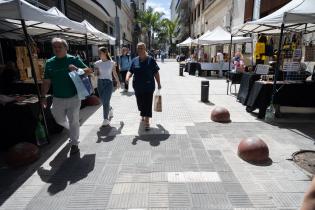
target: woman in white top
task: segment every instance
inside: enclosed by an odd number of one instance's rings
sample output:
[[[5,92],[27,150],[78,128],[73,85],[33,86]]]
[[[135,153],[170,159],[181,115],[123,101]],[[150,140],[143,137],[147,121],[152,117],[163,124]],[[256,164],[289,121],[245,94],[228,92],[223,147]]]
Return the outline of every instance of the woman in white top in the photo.
[[[110,56],[109,55],[107,48],[103,47],[102,47],[100,48],[99,49],[99,54],[100,60],[96,61],[94,65],[96,74],[98,77],[98,90],[103,106],[103,112],[104,120],[102,124],[104,126],[105,126],[109,125],[110,121],[109,122],[111,116],[109,116],[110,108],[110,101],[113,90],[113,81],[112,74],[117,82],[117,88],[121,87],[119,81],[118,76],[116,70],[116,62],[112,61]]]

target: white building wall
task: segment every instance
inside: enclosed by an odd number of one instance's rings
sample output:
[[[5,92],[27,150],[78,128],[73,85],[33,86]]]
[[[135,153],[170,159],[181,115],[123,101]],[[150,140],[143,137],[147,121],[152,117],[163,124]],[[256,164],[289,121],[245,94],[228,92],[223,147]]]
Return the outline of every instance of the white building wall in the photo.
[[[123,38],[123,33],[127,34],[126,35],[126,39],[131,42],[132,42],[133,22],[133,13],[130,6],[130,1],[128,0],[122,0],[121,3],[122,4],[121,8],[117,7],[117,14],[119,18],[120,22],[120,35],[121,41]],[[113,0],[105,0],[107,1],[102,0],[98,0],[98,1],[109,13],[111,17],[111,21],[114,25],[115,22],[116,12],[116,6]],[[140,2],[140,3],[145,1],[143,0],[138,2]],[[123,43],[123,41],[120,42]]]

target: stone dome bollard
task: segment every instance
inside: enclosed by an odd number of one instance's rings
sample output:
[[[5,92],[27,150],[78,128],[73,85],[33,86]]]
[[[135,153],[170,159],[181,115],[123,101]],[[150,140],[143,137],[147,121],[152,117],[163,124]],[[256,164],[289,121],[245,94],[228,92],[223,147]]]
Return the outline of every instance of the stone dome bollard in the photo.
[[[239,157],[246,161],[251,162],[263,162],[269,160],[269,149],[267,145],[264,141],[259,138],[248,138],[241,140],[241,141],[238,147],[238,153]]]
[[[99,98],[97,96],[93,95],[92,95],[88,97],[87,97],[85,101],[86,106],[95,106],[100,104],[101,103]]]
[[[216,107],[212,110],[211,115],[211,120],[215,122],[227,123],[232,121],[230,119],[230,114],[228,110],[226,108],[222,107]]]
[[[10,166],[15,167],[23,166],[31,163],[35,161],[39,158],[40,154],[39,152],[39,148],[35,145],[31,143],[26,142],[22,142],[15,145],[9,149],[7,154],[6,157],[6,161]]]

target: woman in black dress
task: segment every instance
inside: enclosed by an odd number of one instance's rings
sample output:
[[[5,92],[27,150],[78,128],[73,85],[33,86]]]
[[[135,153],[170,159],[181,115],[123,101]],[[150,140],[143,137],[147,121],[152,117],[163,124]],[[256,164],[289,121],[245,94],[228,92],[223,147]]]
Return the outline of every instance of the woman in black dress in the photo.
[[[153,57],[148,55],[146,51],[146,47],[145,44],[140,42],[137,46],[138,57],[137,57],[132,60],[130,69],[126,76],[126,82],[128,83],[131,77],[133,76],[133,87],[135,91],[136,98],[139,111],[142,118],[141,121],[144,123],[146,131],[150,129],[150,118],[152,118],[152,108],[153,94],[155,90],[155,79],[160,90],[161,88],[159,69],[160,69]]]

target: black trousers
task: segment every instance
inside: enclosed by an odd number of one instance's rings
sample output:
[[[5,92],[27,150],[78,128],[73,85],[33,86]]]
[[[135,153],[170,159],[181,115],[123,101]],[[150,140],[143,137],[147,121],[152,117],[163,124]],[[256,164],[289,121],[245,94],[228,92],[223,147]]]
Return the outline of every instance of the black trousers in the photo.
[[[125,88],[127,91],[129,87],[129,85],[127,82],[126,84],[126,76],[128,71],[120,71],[121,79],[121,83],[122,81],[125,85],[124,89]]]
[[[140,112],[140,116],[145,117],[152,117],[152,110],[153,96],[153,92],[149,92],[149,93],[135,93],[137,101],[138,109]]]

